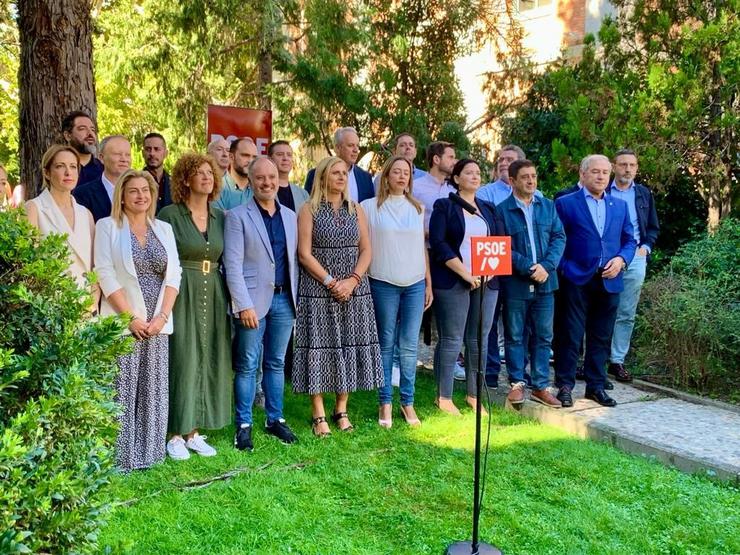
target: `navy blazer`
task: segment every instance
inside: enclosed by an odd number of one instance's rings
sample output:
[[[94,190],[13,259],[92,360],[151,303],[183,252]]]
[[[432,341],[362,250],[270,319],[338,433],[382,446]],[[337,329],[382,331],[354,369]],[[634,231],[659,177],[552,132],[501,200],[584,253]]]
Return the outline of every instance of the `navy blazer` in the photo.
[[[444,264],[449,260],[456,257],[462,261],[460,247],[465,235],[465,226],[463,210],[462,206],[451,199],[451,198],[435,200],[429,226],[430,262],[430,270],[433,287],[440,289],[451,289],[458,281],[469,287],[468,283],[460,276]],[[480,199],[476,199],[476,203],[489,228],[489,234],[493,236],[505,236],[505,230],[502,218],[494,205]],[[499,277],[492,277],[487,284],[490,289],[499,289]]]
[[[553,202],[548,199],[535,196],[533,200],[533,231],[537,261],[549,274],[547,280],[540,285],[531,279],[532,254],[526,219],[514,196],[510,195],[507,199],[500,203],[497,208],[503,220],[506,234],[511,236],[512,264],[513,275],[502,277],[502,288],[507,298],[522,299],[532,299],[536,290],[538,294],[550,293],[558,289],[557,269],[565,248],[566,236]]]
[[[559,191],[554,194],[553,200],[556,200],[561,197],[578,191],[582,189],[581,188],[578,184],[575,184],[575,185]]]
[[[76,186],[72,193],[78,203],[86,207],[92,214],[95,222],[103,218],[111,216],[112,207],[110,199],[103,183],[102,176],[92,181]]]
[[[637,245],[633,235],[633,231],[626,201],[605,195],[606,215],[603,236],[599,235],[588,208],[583,191],[579,190],[559,198],[554,202],[566,234],[565,250],[558,269],[563,276],[577,285],[585,285],[594,275],[598,269],[602,251],[605,263],[616,256],[622,257],[627,265],[631,262],[635,254]],[[603,279],[605,289],[613,294],[623,291],[623,271],[613,279]]]
[[[355,164],[353,167],[353,171],[357,185],[358,191],[358,203],[375,196],[375,191],[371,174],[367,172]],[[315,168],[312,168],[308,174],[303,188],[310,194],[312,189],[314,178]]]

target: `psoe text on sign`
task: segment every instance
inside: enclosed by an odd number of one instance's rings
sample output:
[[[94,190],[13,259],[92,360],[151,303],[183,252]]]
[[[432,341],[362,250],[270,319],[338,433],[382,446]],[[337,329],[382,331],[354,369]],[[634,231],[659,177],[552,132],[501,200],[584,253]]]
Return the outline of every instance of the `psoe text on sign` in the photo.
[[[511,237],[507,236],[485,236],[483,237],[471,237],[471,265],[472,275],[477,276],[487,276],[512,275]]]

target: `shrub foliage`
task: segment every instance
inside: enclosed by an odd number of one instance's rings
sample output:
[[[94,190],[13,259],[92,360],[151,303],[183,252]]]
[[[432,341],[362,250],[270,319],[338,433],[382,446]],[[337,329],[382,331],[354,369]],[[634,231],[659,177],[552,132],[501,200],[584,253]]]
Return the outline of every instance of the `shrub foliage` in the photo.
[[[672,386],[728,397],[737,402],[740,389],[740,282],[737,271],[740,264],[740,221],[736,219],[725,219],[714,234],[707,234],[683,246],[672,259],[668,265],[644,286],[635,339],[636,353],[643,365],[650,371],[665,375]]]
[[[0,212],[0,484],[0,553],[48,552],[53,553],[86,552],[93,550],[105,507],[100,494],[112,471],[117,409],[112,386],[115,374],[115,358],[126,350],[128,342],[121,337],[124,324],[116,318],[92,319],[88,317],[89,295],[64,273],[69,256],[63,236],[40,237],[20,211]]]

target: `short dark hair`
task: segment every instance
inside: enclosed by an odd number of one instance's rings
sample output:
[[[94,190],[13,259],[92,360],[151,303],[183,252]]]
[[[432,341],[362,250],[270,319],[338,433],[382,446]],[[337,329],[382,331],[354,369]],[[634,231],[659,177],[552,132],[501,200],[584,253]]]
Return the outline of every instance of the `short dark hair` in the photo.
[[[274,150],[274,148],[281,145],[285,145],[290,146],[290,143],[286,140],[278,140],[271,143],[268,148],[268,156],[272,157]]]
[[[166,141],[163,135],[157,132],[150,132],[144,136],[143,141],[144,143],[147,139],[156,138],[162,140],[166,147]]]
[[[87,113],[83,111],[74,111],[69,113],[63,118],[61,126],[61,132],[71,132],[73,129],[75,120],[80,117],[85,117],[89,119],[94,122],[93,118]]]
[[[468,158],[464,158],[457,161],[452,171],[448,181],[456,190],[459,190],[459,185],[455,182],[454,177],[459,176],[467,165],[474,164],[480,168],[480,164],[476,161],[472,159]]]
[[[614,154],[614,158],[615,162],[616,160],[619,156],[625,155],[629,155],[634,156],[637,160],[637,155],[635,151],[631,149],[627,148],[623,148],[619,150]]]
[[[426,151],[426,161],[428,169],[431,169],[433,165],[433,160],[434,156],[442,157],[444,153],[447,148],[452,148],[454,151],[454,146],[452,143],[441,141],[437,141],[429,144]]]
[[[398,145],[398,143],[402,137],[409,137],[414,140],[415,144],[416,143],[416,139],[415,138],[411,133],[407,132],[401,132],[394,137],[392,141],[393,146],[394,150]]]
[[[508,173],[510,178],[516,178],[520,170],[526,168],[532,167],[536,168],[535,163],[527,159],[519,159],[521,160],[516,160],[511,163],[508,168]]]
[[[254,144],[254,141],[249,137],[241,137],[233,140],[230,145],[229,151],[232,155],[233,154],[237,151],[239,144],[244,141],[248,141]]]

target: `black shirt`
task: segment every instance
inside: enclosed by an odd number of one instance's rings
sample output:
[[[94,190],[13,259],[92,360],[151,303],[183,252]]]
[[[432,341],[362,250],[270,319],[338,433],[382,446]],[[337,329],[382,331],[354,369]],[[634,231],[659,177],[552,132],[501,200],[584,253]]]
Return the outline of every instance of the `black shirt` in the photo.
[[[276,210],[272,216],[256,202],[256,204],[261,214],[267,231],[272,248],[275,261],[275,287],[286,286],[290,286],[290,281],[287,248],[287,242],[284,227],[280,211],[280,205],[276,202]]]
[[[295,205],[293,196],[292,191],[290,185],[286,187],[279,186],[277,196],[279,203],[295,212]]]

